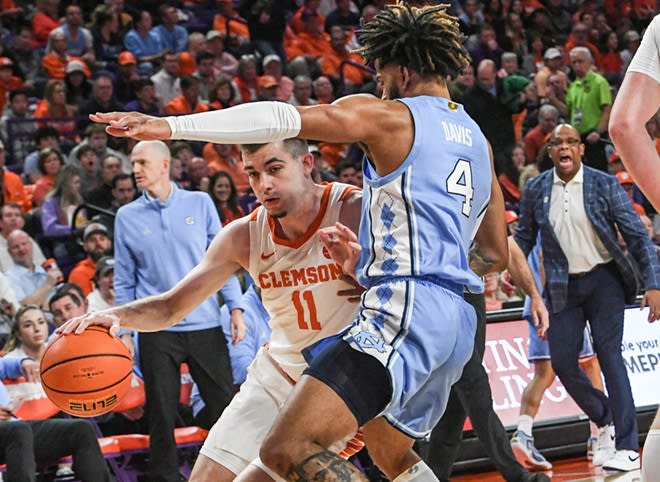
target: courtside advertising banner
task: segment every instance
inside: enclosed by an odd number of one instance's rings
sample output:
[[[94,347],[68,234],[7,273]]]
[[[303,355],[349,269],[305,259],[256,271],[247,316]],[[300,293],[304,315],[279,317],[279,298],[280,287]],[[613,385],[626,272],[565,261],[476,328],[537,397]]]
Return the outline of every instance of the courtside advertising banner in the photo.
[[[483,363],[489,377],[495,410],[505,426],[516,426],[519,414],[522,392],[533,376],[534,367],[527,359],[527,345],[528,329],[526,320],[492,323],[487,325],[485,354]],[[625,313],[624,332],[621,348],[630,380],[636,407],[640,408],[660,404],[660,391],[656,388],[660,370],[660,323],[652,324],[647,323],[648,309],[641,310],[637,307],[627,309]],[[559,380],[555,378],[554,382],[544,395],[535,422],[558,420],[568,417],[587,418],[568,394]]]

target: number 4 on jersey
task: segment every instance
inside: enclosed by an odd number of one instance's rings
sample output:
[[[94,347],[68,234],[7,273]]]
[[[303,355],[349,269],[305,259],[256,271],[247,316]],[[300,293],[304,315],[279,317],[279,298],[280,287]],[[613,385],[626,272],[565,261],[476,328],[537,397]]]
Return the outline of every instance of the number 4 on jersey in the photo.
[[[464,197],[462,212],[465,216],[469,216],[471,212],[473,196],[474,192],[472,178],[471,166],[470,162],[459,158],[454,169],[447,179],[447,190],[449,193],[458,195]]]

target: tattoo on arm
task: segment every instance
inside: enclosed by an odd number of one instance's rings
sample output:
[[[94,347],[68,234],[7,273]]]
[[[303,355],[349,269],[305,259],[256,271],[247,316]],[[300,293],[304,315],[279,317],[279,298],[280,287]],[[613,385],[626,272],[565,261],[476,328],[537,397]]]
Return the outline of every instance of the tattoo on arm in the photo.
[[[292,482],[358,482],[360,481],[365,482],[368,480],[358,470],[353,464],[333,453],[329,451],[323,451],[310,456],[304,460],[298,465],[290,468],[287,474],[287,479]]]
[[[480,248],[476,242],[474,242],[468,253],[470,267],[478,276],[483,276],[493,271],[493,265],[495,264],[495,260],[484,253]]]

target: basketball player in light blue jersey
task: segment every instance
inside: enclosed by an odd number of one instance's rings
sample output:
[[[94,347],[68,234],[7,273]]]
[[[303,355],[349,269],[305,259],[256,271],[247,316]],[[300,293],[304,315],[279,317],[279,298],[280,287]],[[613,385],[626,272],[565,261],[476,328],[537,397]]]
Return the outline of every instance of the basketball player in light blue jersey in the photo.
[[[342,333],[308,350],[312,364],[297,384],[260,451],[260,459],[239,475],[238,479],[359,480],[365,476],[327,448],[362,428],[374,462],[394,482],[438,480],[412,449],[413,441],[429,433],[444,411],[450,387],[459,377],[473,350],[475,312],[463,299],[463,290],[482,291],[482,281],[469,269],[468,250],[475,241],[474,253],[483,266],[482,272],[503,269],[509,261],[502,195],[492,172],[491,154],[482,132],[459,105],[450,101],[446,81],[467,64],[467,54],[461,43],[458,20],[446,13],[444,6],[416,8],[399,3],[385,7],[358,33],[365,61],[374,65],[383,88],[383,100],[369,95],[346,96],[329,105],[298,107],[276,102],[258,102],[201,114],[162,118],[135,113],[109,113],[90,116],[93,121],[108,123],[108,134],[139,139],[184,139],[220,143],[265,143],[298,136],[325,142],[360,142],[368,156],[364,164],[365,190],[358,270],[353,270],[359,250],[339,227],[322,235],[333,256],[366,287],[357,319]],[[264,172],[250,181],[257,185],[279,167],[277,159],[267,160]],[[265,208],[273,211],[280,203],[277,192],[263,194]]]

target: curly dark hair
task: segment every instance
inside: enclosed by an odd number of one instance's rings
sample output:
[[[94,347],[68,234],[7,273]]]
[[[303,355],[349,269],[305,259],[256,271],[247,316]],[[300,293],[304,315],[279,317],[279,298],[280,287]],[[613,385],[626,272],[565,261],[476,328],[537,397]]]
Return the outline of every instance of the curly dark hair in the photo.
[[[458,19],[446,12],[447,4],[417,7],[410,4],[419,2],[404,2],[400,0],[396,4],[387,6],[377,14],[371,22],[362,25],[357,35],[363,46],[356,51],[363,56],[367,64],[374,64],[377,60],[382,66],[393,62],[411,69],[423,76],[438,75],[444,77],[455,77],[469,60],[468,54],[461,42],[461,36]]]

